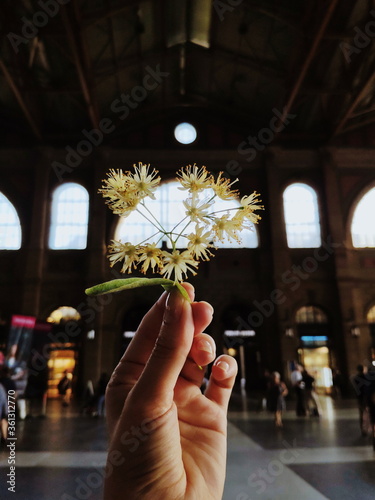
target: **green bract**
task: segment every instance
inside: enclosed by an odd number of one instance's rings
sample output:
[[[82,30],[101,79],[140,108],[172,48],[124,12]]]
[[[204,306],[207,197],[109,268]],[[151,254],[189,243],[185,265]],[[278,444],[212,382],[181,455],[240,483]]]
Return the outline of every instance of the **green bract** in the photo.
[[[90,296],[100,295],[110,293],[118,292],[131,289],[150,286],[161,285],[166,291],[170,291],[174,288],[177,288],[184,298],[190,302],[190,299],[187,292],[184,287],[182,287],[180,283],[168,279],[158,278],[128,278],[126,279],[116,279],[102,283],[86,289],[85,293]]]

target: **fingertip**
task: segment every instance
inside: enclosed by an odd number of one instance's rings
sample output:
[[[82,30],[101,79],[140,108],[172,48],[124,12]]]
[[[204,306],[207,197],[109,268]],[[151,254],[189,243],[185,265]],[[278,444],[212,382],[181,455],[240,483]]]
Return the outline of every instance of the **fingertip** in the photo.
[[[211,374],[205,394],[207,398],[221,406],[225,410],[227,410],[231,393],[235,382],[237,371],[237,364],[234,358],[227,355],[221,355],[215,362],[212,368]]]
[[[211,317],[214,315],[214,310],[213,306],[209,303],[205,301],[200,301],[195,303],[198,304],[200,308],[204,308]]]
[[[233,379],[237,374],[238,368],[236,360],[230,356],[226,355],[223,355],[217,358],[212,368],[212,373],[215,379],[219,381],[223,381],[227,379]]]
[[[194,302],[192,305],[192,309],[195,326],[195,335],[203,332],[211,322],[213,317],[213,307],[209,303],[205,302]]]
[[[194,361],[198,365],[205,366],[211,363],[215,359],[216,347],[214,340],[208,334],[202,333],[195,336],[192,347],[190,352],[190,356]]]
[[[195,291],[194,286],[187,282],[182,282],[184,283],[180,283],[180,284],[187,292],[189,296],[191,302],[193,302],[195,297]]]

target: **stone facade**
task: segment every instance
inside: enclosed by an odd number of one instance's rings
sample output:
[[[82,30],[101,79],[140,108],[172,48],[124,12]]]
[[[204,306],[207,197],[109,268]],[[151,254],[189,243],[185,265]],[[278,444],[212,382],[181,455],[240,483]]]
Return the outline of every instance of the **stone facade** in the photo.
[[[119,358],[124,347],[122,332],[127,328],[134,328],[134,324],[161,291],[156,289],[137,290],[103,298],[87,299],[84,288],[113,278],[106,257],[106,245],[113,236],[116,221],[96,191],[109,168],[128,168],[136,161],[149,162],[159,170],[163,179],[173,178],[176,170],[189,163],[205,164],[210,171],[226,171],[239,179],[238,187],[244,195],[255,190],[260,192],[266,209],[258,228],[260,248],[235,250],[219,249],[212,261],[201,264],[199,274],[190,280],[196,288],[197,300],[207,300],[215,307],[215,317],[208,330],[216,340],[219,352],[232,345],[223,341],[223,329],[244,329],[248,325],[256,331],[256,336],[245,343],[246,377],[250,386],[265,367],[280,370],[287,379],[290,361],[298,359],[298,350],[301,346],[295,319],[296,310],[305,305],[316,305],[326,312],[329,323],[328,331],[331,368],[338,368],[346,377],[355,371],[356,364],[371,361],[371,339],[366,318],[367,311],[375,302],[375,249],[353,249],[350,236],[350,222],[356,202],[367,189],[375,185],[375,157],[372,149],[329,148],[312,150],[292,150],[270,147],[250,163],[236,152],[225,150],[204,151],[198,150],[171,151],[167,150],[127,151],[102,148],[88,157],[78,167],[62,174],[62,182],[79,182],[88,190],[90,198],[88,249],[64,251],[49,250],[47,244],[52,191],[61,184],[50,164],[57,159],[64,163],[66,152],[52,149],[4,150],[0,151],[0,191],[12,202],[20,217],[22,228],[22,247],[19,251],[0,251],[0,315],[7,322],[12,314],[34,315],[43,322],[53,310],[63,304],[79,309],[82,317],[82,335],[70,337],[78,352],[79,377],[82,383],[88,379],[97,379],[102,371],[111,371]],[[306,183],[316,190],[319,202],[323,244],[320,249],[288,249],[283,218],[282,193],[286,186],[295,181]],[[95,329],[95,339],[87,339],[87,332]]]

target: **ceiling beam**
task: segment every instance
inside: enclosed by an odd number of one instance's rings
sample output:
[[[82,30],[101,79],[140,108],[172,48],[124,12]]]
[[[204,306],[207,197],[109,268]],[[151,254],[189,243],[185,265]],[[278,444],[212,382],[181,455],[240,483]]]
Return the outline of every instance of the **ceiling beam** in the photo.
[[[357,95],[354,99],[345,113],[337,125],[331,137],[335,137],[340,134],[343,130],[345,126],[348,121],[352,117],[355,110],[361,102],[373,89],[373,85],[375,81],[375,72],[372,72],[370,77],[368,79],[365,84]]]
[[[69,6],[62,6],[62,18],[72,52],[79,80],[81,85],[82,91],[87,108],[91,123],[95,129],[99,127],[99,115],[97,106],[91,89],[89,83],[89,77],[87,73],[87,66],[90,64],[88,55],[81,36],[81,29],[73,29],[72,22],[68,13]],[[75,15],[75,20],[78,25],[77,15]],[[72,6],[76,9],[76,4]]]
[[[285,107],[284,105],[282,116],[279,121],[275,126],[276,129],[283,123],[290,112],[297,96],[308,71],[317,52],[318,48],[334,12],[340,0],[331,0],[320,26],[316,34],[306,58],[301,68],[287,101]]]
[[[368,120],[363,120],[359,122],[353,124],[342,130],[342,134],[344,134],[348,132],[350,132],[359,128],[363,128],[369,125],[371,125],[375,123],[375,116],[371,118],[366,119]]]
[[[26,118],[36,138],[41,141],[43,140],[42,134],[37,124],[27,106],[23,97],[14,80],[3,61],[0,58],[0,67],[3,73],[8,84],[14,95]]]

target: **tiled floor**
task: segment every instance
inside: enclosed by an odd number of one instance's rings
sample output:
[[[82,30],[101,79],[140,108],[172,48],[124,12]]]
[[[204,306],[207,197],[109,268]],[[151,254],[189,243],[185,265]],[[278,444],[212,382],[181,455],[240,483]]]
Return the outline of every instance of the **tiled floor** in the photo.
[[[235,394],[231,402],[229,417],[228,457],[227,476],[224,500],[325,500],[375,499],[375,457],[370,440],[360,436],[356,409],[353,401],[342,401],[334,405],[329,398],[322,398],[325,414],[320,418],[296,418],[291,403],[284,415],[284,426],[280,431],[274,428],[271,416],[264,412],[257,413],[253,409],[255,402]],[[50,402],[46,419],[35,418],[17,422],[16,475],[16,495],[7,492],[8,452],[3,448],[0,454],[0,499],[5,500],[9,498],[27,500],[100,500],[102,496],[103,471],[106,455],[106,431],[104,421],[80,415],[72,408],[61,408],[57,402]]]

